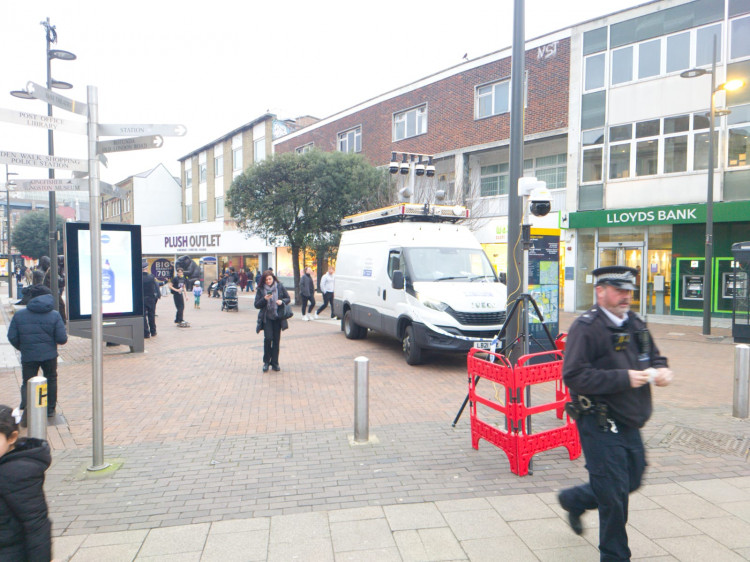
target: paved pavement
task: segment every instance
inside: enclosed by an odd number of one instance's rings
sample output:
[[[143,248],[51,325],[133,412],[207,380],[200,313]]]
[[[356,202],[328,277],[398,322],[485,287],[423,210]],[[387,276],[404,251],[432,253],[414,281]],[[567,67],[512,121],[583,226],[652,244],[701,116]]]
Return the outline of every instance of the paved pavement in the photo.
[[[48,435],[55,459],[47,475],[46,492],[54,527],[56,558],[66,560],[482,560],[578,560],[597,559],[596,517],[588,514],[583,539],[567,529],[555,500],[557,490],[587,480],[582,458],[571,462],[563,448],[536,455],[532,476],[514,476],[502,451],[481,440],[478,451],[471,448],[468,411],[453,429],[452,421],[466,393],[465,358],[435,354],[424,366],[408,367],[401,358],[399,344],[375,335],[359,341],[346,341],[336,321],[301,322],[298,311],[282,338],[281,374],[262,374],[262,338],[254,332],[256,314],[247,295],[242,295],[240,312],[220,312],[220,300],[204,299],[202,311],[187,307],[188,330],[174,327],[172,300],[157,305],[159,335],[147,341],[145,354],[129,354],[118,348],[105,348],[105,458],[119,468],[102,474],[85,471],[91,463],[91,342],[74,337],[61,351],[59,409]],[[717,327],[712,338],[702,337],[699,326],[651,322],[652,332],[678,376],[672,386],[655,390],[656,412],[644,431],[650,464],[643,488],[632,496],[630,534],[634,558],[660,560],[750,560],[750,422],[732,418],[733,347],[727,327]],[[353,446],[353,358],[363,354],[370,358],[370,444]],[[15,403],[21,368],[7,362],[0,364],[0,402]],[[552,391],[540,384],[531,397],[540,402]],[[540,416],[533,427],[541,429],[557,422]],[[0,358],[9,354],[8,344],[0,341]],[[573,315],[563,315],[562,324],[569,325]]]

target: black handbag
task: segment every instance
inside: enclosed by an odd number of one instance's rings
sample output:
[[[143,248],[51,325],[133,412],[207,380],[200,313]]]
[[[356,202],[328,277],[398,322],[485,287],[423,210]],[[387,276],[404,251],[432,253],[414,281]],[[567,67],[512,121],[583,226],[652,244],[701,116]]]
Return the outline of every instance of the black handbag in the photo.
[[[279,318],[283,319],[287,319],[292,318],[294,314],[292,310],[291,306],[286,303],[282,302],[282,303],[278,308],[278,314]]]

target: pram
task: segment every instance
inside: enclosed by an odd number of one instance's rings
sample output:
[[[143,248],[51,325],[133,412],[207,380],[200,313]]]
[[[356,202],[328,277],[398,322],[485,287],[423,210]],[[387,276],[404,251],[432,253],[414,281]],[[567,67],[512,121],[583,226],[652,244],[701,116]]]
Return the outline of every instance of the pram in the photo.
[[[238,288],[236,284],[230,281],[224,288],[222,292],[222,305],[221,310],[232,310],[239,311],[238,300]]]

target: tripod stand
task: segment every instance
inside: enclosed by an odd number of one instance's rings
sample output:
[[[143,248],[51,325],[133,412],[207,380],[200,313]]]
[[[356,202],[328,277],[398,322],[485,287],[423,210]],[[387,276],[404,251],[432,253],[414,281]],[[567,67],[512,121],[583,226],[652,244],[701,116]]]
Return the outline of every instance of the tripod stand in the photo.
[[[505,335],[507,328],[515,315],[521,314],[523,322],[523,331],[515,340],[502,347],[498,354],[508,357],[520,342],[523,346],[522,356],[528,354],[532,337],[529,331],[529,317],[530,309],[532,306],[540,321],[553,350],[555,347],[555,341],[544,321],[543,315],[533,297],[529,294],[523,293],[514,301],[503,325],[495,339],[501,341]],[[470,396],[468,392],[451,426],[455,427],[469,401]],[[527,386],[527,404],[530,404],[530,390]],[[528,431],[531,432],[531,421],[530,418],[527,422]],[[477,374],[474,379],[475,386],[480,378]],[[534,338],[534,340],[539,346],[543,348],[542,344]]]

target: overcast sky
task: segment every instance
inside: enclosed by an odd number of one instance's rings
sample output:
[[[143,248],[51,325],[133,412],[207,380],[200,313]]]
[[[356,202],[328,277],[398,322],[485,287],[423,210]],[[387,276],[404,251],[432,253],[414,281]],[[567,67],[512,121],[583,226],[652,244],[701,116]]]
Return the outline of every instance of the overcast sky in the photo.
[[[472,58],[510,46],[512,39],[512,0],[445,0],[382,2],[330,0],[282,0],[264,3],[234,0],[130,0],[119,2],[96,0],[1,0],[0,5],[0,107],[46,115],[45,103],[11,98],[8,91],[23,88],[29,80],[44,85],[46,78],[44,29],[39,23],[49,17],[58,32],[57,48],[76,53],[77,61],[52,61],[52,78],[74,84],[74,89],[57,92],[85,103],[87,85],[98,87],[100,123],[182,123],[188,128],[186,137],[166,137],[163,148],[109,155],[109,168],[101,168],[100,179],[113,184],[162,162],[177,176],[180,157],[268,111],[288,119],[307,114],[321,118],[419,78],[460,63],[465,52]],[[589,19],[643,3],[645,0],[526,0],[526,39],[531,38]],[[47,154],[46,131],[0,122],[0,150]],[[86,159],[85,137],[61,132],[55,134],[56,155]],[[46,170],[10,167],[22,177],[46,177]],[[55,108],[55,116],[78,121],[83,118]],[[70,172],[59,172],[57,177],[70,177]]]

